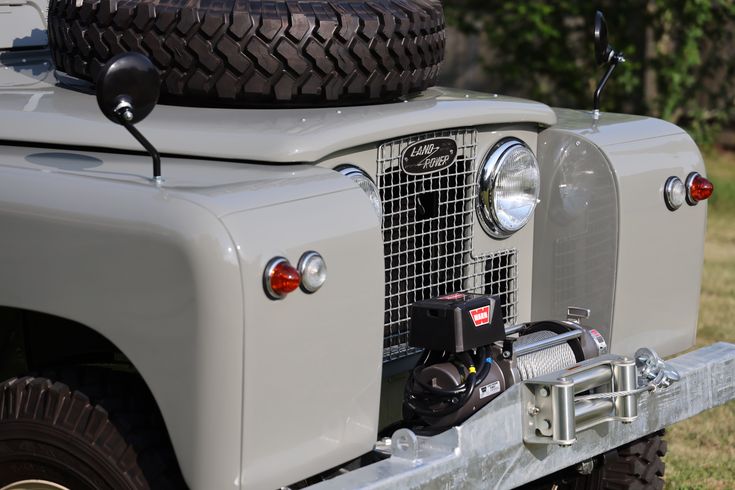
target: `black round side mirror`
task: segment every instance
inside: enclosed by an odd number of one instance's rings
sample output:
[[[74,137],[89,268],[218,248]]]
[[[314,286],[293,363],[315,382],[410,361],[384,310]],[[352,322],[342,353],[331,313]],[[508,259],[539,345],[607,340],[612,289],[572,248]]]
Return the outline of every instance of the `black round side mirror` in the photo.
[[[115,56],[104,65],[97,78],[96,85],[98,105],[107,118],[114,122],[123,126],[146,150],[152,156],[154,182],[158,185],[162,185],[160,155],[155,148],[133,125],[148,116],[155,106],[159,97],[161,81],[159,73],[149,58],[141,54],[133,52],[127,52]]]
[[[594,32],[595,52],[595,58],[598,65],[608,63],[612,49],[608,42],[608,34],[607,25],[603,13],[600,11],[596,11],[595,18]]]
[[[157,103],[160,92],[160,74],[149,58],[133,51],[116,55],[106,63],[98,75],[96,83],[97,97],[98,104],[102,112],[112,121],[118,124],[128,123],[133,124],[139,122],[149,115]]]

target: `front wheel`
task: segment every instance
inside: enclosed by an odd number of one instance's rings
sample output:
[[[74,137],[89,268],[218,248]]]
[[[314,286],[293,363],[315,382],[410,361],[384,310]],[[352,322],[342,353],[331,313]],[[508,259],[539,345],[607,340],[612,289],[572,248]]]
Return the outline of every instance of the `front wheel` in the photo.
[[[572,468],[569,468],[522,487],[527,490],[555,489],[560,490],[663,490],[665,465],[662,459],[667,450],[667,445],[663,437],[663,430],[617,448]]]
[[[0,490],[143,490],[151,488],[180,488],[184,486],[158,412],[148,401],[150,395],[146,390],[136,389],[133,393],[127,389],[130,385],[127,373],[111,376],[124,382],[110,381],[99,383],[104,375],[84,373],[73,377],[83,383],[95,379],[92,384],[86,383],[85,392],[97,394],[99,403],[93,403],[82,391],[73,391],[66,384],[42,377],[13,378],[0,383]]]

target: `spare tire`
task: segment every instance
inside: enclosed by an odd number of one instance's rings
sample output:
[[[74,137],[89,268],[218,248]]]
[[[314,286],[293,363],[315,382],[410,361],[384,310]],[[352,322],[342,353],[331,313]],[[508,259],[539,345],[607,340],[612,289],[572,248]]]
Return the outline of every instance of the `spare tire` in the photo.
[[[49,43],[57,69],[75,77],[93,81],[106,61],[121,52],[136,51],[148,56],[161,72],[163,100],[185,104],[284,105],[338,105],[388,101],[429,87],[435,83],[443,56],[445,40],[443,11],[439,0],[286,0],[270,1],[236,0],[51,0],[49,7]]]

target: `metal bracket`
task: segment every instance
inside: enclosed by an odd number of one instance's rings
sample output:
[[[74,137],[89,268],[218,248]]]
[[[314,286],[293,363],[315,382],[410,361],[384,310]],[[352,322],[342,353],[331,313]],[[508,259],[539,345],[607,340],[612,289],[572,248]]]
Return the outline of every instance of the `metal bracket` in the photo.
[[[503,341],[503,345],[501,354],[504,359],[512,359],[514,354],[513,349],[513,341],[509,339],[507,339]]]
[[[581,320],[585,320],[589,319],[591,314],[591,310],[586,308],[570,306],[567,309],[567,321],[577,323],[577,324],[581,323]]]

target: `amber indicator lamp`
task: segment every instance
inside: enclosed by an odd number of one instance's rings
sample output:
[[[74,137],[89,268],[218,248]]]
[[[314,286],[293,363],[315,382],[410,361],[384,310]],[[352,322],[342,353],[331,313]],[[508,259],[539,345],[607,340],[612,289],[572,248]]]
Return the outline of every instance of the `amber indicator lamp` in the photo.
[[[301,282],[301,278],[297,269],[293,266],[283,257],[276,257],[270,261],[265,270],[264,275],[264,288],[268,296],[273,299],[282,299],[288,294],[299,288]]]
[[[714,187],[711,181],[696,172],[694,172],[688,176],[686,184],[687,190],[687,200],[690,205],[695,205],[700,201],[708,199],[713,193]]]

